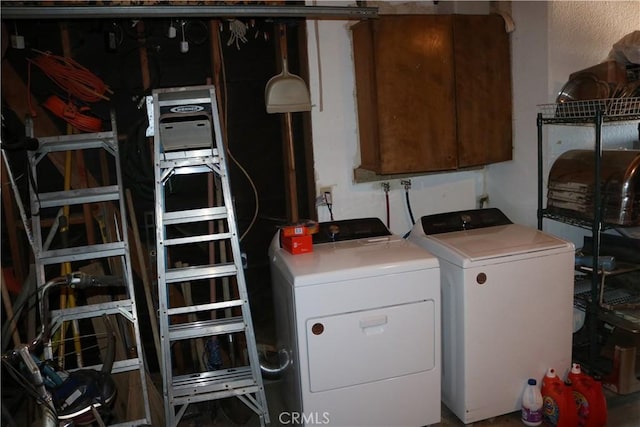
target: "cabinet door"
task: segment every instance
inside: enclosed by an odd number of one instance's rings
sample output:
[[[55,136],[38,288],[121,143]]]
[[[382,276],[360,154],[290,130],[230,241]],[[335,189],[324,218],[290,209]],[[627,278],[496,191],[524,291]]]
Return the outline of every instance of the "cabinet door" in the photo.
[[[455,169],[457,165],[457,154],[455,125],[454,74],[451,16],[439,15],[381,16],[378,20],[361,22],[354,27],[353,31],[362,167],[384,174],[437,171]]]
[[[497,15],[454,15],[454,31],[455,91],[457,124],[458,166],[462,168],[504,161],[512,159],[512,103],[510,49],[509,37],[505,30],[503,18]]]
[[[375,72],[373,38],[373,26],[369,20],[360,22],[352,27],[352,44],[353,44],[357,110],[361,163],[359,167],[380,173],[379,141],[377,127],[377,118]]]
[[[510,160],[512,149],[510,47],[503,19],[497,15],[385,15],[378,19],[358,23],[353,28],[354,59],[360,138],[361,167],[382,174],[416,173],[452,170]]]

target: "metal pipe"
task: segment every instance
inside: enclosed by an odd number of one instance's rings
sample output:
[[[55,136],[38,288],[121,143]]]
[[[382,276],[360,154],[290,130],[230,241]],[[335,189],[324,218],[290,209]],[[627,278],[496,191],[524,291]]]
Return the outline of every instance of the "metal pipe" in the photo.
[[[34,386],[38,396],[37,401],[42,410],[43,421],[42,425],[46,427],[57,426],[57,415],[53,406],[53,400],[50,392],[46,389],[42,375],[38,367],[32,358],[29,346],[24,344],[16,348],[16,352],[29,372],[31,382]]]
[[[537,187],[537,222],[538,230],[543,230],[543,147],[542,114],[538,113],[536,121],[537,127],[537,172],[538,176]]]
[[[29,243],[33,251],[36,252],[34,240],[32,231],[29,225],[29,220],[27,217],[26,213],[12,170],[10,166],[4,149],[2,149],[2,156],[5,166],[10,182],[14,195],[19,212],[27,237]]]
[[[602,109],[598,107],[594,118],[595,134],[594,191],[594,216],[592,226],[592,252],[593,260],[591,276],[591,288],[590,292],[591,298],[588,312],[590,315],[589,330],[590,334],[589,351],[589,361],[591,366],[595,366],[594,365],[599,353],[599,346],[595,337],[597,336],[599,303],[598,294],[600,283],[599,274],[604,275],[604,271],[599,271],[600,241],[600,234],[603,229],[601,186],[602,133],[603,115]]]
[[[292,120],[292,113],[288,112],[284,113],[285,123],[285,156],[286,174],[285,178],[288,186],[289,206],[289,221],[294,224],[297,223],[299,218],[297,194],[297,182],[295,158],[294,140]]]

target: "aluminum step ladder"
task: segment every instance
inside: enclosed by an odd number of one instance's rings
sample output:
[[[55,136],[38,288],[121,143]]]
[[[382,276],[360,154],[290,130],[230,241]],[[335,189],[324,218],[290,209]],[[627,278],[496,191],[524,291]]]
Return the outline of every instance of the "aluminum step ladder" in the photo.
[[[136,375],[140,377],[135,391],[142,401],[141,407],[120,415],[111,426],[128,426],[151,425],[151,419],[144,358],[136,305],[127,231],[127,220],[120,162],[115,114],[110,112],[111,131],[76,134],[38,138],[39,144],[37,150],[28,152],[28,161],[32,176],[30,180],[30,202],[37,287],[39,292],[47,281],[61,275],[61,269],[57,264],[65,265],[69,273],[90,265],[110,265],[111,275],[122,277],[122,286],[106,290],[51,311],[51,333],[58,331],[62,340],[64,324],[92,321],[94,326],[103,321],[104,314],[109,316],[118,323],[125,345],[115,356],[112,371],[113,377],[127,375],[131,386],[137,382]],[[68,242],[61,242],[56,237],[58,230],[64,227],[85,227],[84,220],[78,225],[70,225],[66,216],[61,213],[66,205],[71,210],[90,209],[85,213],[108,212],[114,216],[109,219],[110,240],[92,244],[81,239],[70,238]],[[58,183],[51,173],[48,158],[55,165],[65,152],[79,152],[86,161],[92,160],[103,171],[102,182],[88,178],[84,166],[74,165],[78,179],[75,188]],[[90,367],[78,357],[76,366],[70,367],[69,371],[84,368],[100,369],[102,365],[99,360]],[[51,340],[43,346],[45,359],[54,359],[54,351]],[[127,396],[116,396],[116,406],[121,398],[121,408],[128,408]],[[33,122],[29,120],[26,126],[28,135],[33,136]],[[59,360],[62,364],[66,358],[63,347]],[[96,329],[96,337],[98,348],[101,342]],[[109,180],[117,183],[108,186]]]
[[[154,134],[157,268],[162,359],[163,389],[167,426],[177,426],[190,404],[208,402],[214,405],[217,399],[236,397],[258,416],[262,426],[269,422],[266,397],[262,380],[243,269],[238,231],[235,217],[222,135],[214,87],[209,85],[154,90],[147,100],[150,128],[146,135]],[[203,342],[218,344],[206,348],[221,348],[228,341],[237,344],[220,364],[193,363],[189,366],[179,366],[178,359],[183,358],[185,351],[181,345],[192,345],[191,349],[203,348]],[[210,350],[196,358],[200,360],[219,357]],[[174,298],[176,291],[183,294],[184,301]],[[186,349],[187,357],[194,351]],[[185,191],[190,197],[180,197]],[[180,201],[171,203],[176,196]],[[215,197],[212,182],[216,185]]]

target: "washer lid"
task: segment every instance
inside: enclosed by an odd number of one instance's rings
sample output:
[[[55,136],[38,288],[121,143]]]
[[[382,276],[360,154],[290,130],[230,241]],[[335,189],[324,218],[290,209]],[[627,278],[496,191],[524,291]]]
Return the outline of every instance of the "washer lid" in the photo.
[[[552,250],[565,251],[574,249],[571,243],[531,227],[515,224],[498,226],[439,234],[423,237],[424,243],[416,242],[437,256],[459,266],[466,267],[479,262],[483,264],[505,261],[504,257],[512,257],[516,256],[527,257],[534,253]]]
[[[344,241],[331,243],[317,244],[313,246],[313,252],[297,255],[293,255],[280,248],[273,250],[271,258],[272,262],[272,268],[279,268],[296,287],[393,274],[411,271],[430,269],[439,267],[437,258],[422,248],[396,235]]]

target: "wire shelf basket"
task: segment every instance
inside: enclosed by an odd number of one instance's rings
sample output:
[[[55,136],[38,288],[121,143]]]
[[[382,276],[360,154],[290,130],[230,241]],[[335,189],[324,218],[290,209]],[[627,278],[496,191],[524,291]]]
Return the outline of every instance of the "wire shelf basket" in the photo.
[[[582,122],[593,121],[600,110],[604,122],[605,121],[633,120],[640,119],[640,97],[624,97],[622,98],[612,98],[562,102],[561,103],[543,104],[538,105],[540,115],[543,120],[552,122],[556,121],[561,122],[567,122],[571,121]]]
[[[602,276],[598,291],[599,295],[599,306],[605,309],[613,311],[622,310],[632,310],[640,322],[640,289],[633,284],[633,280],[639,278],[638,273],[640,267],[636,265],[622,262],[618,262],[618,267],[614,270],[610,271],[600,272]],[[587,267],[581,267],[580,271],[585,274],[576,276],[574,291],[574,306],[585,309],[587,308],[591,300],[591,282],[589,276],[592,270]],[[611,276],[623,277],[624,273],[631,275],[632,279],[622,280],[616,280]]]

